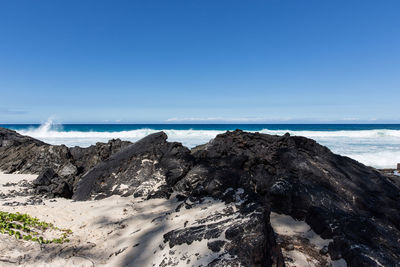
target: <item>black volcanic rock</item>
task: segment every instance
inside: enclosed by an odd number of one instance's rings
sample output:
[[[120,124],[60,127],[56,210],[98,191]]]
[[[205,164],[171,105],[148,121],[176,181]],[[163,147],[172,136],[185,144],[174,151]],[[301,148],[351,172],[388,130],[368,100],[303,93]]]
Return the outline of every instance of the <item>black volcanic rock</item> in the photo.
[[[269,207],[262,204],[254,194],[249,195],[241,189],[236,190],[230,189],[225,192],[221,195],[232,194],[234,199],[229,203],[225,203],[225,207],[222,211],[214,212],[212,210],[208,212],[206,217],[196,221],[195,226],[187,226],[170,231],[163,235],[165,244],[166,242],[171,250],[177,246],[185,244],[194,246],[194,251],[196,248],[195,242],[207,242],[207,246],[211,253],[216,253],[220,255],[213,257],[213,261],[206,266],[284,266],[283,259],[280,249],[276,244],[274,234],[269,222]],[[182,213],[182,209],[196,209],[198,205],[205,205],[211,207],[217,202],[222,201],[209,197],[191,197],[181,204],[181,208],[175,211]]]
[[[222,248],[226,242],[222,240],[215,240],[217,241],[212,241],[207,243],[208,248],[212,251],[215,252],[219,252]]]
[[[59,146],[52,146],[32,138],[28,137],[23,137],[14,131],[6,129],[0,128],[0,138],[2,145],[0,148],[0,169],[9,173],[12,173],[17,171],[23,173],[33,173],[38,174],[49,168],[56,170],[69,163],[73,162],[73,159],[67,147],[63,145]]]
[[[49,168],[43,172],[32,182],[34,187],[43,186],[49,186],[52,182],[53,178],[57,177],[58,176],[54,171],[53,169]]]
[[[228,187],[243,188],[247,191],[256,193],[272,206],[273,211],[286,214],[298,219],[305,219],[315,231],[324,238],[334,238],[329,250],[334,259],[343,257],[350,266],[399,266],[400,258],[400,189],[386,177],[374,169],[363,165],[349,158],[333,154],[330,150],[305,137],[278,136],[234,131],[219,135],[209,144],[191,149],[196,162],[187,175],[175,184],[175,189],[186,194],[219,195]]]
[[[53,191],[52,189],[52,193],[54,196],[55,197],[72,198],[73,192],[71,187],[70,184],[65,181],[63,181],[57,185]]]
[[[23,145],[29,145],[33,144],[38,146],[46,144],[43,142],[28,136],[24,136],[19,134],[15,131],[0,127],[0,152],[2,152],[9,148],[14,147],[14,148]]]
[[[40,194],[45,194],[51,197],[57,196],[72,197],[72,193],[66,191],[67,187],[72,190],[76,183],[84,173],[113,154],[132,143],[115,139],[111,140],[107,143],[97,143],[96,145],[85,148],[76,147],[70,148],[63,145],[50,145],[30,137],[23,136],[12,130],[0,128],[0,170],[10,173],[16,172],[25,173],[39,174],[39,177],[32,183],[36,188],[36,192]]]
[[[400,188],[393,181],[376,170],[351,159],[334,154],[327,148],[308,138],[287,135],[279,136],[244,132],[239,130],[219,135],[209,143],[189,150],[178,143],[166,141],[167,137],[163,132],[152,134],[133,144],[116,140],[86,148],[58,146],[52,146],[28,137],[23,137],[12,131],[0,128],[0,169],[10,172],[15,171],[41,173],[50,168],[58,175],[42,175],[37,182],[37,192],[81,200],[106,197],[115,194],[147,198],[168,197],[175,192],[184,203],[176,209],[185,208],[190,209],[193,204],[188,202],[210,198],[222,200],[228,205],[236,203],[235,218],[252,218],[244,223],[234,223],[223,220],[224,215],[201,222],[197,225],[174,230],[164,234],[164,241],[173,247],[185,243],[209,238],[209,247],[217,252],[219,248],[234,256],[237,260],[218,258],[211,266],[225,266],[239,264],[247,266],[281,266],[280,249],[276,244],[269,220],[270,210],[306,221],[316,233],[325,238],[333,239],[328,248],[329,255],[334,259],[344,258],[349,266],[400,266]],[[222,245],[221,236],[225,238]]]
[[[106,159],[113,154],[132,143],[115,139],[111,140],[107,143],[101,143],[85,148],[75,147],[69,148],[64,145],[50,145],[35,139],[27,136],[23,136],[12,130],[0,128],[0,169],[9,173],[16,172],[38,174],[43,172],[47,169],[52,168],[59,176],[78,175],[82,174],[100,162]]]
[[[190,151],[179,143],[171,143],[166,141],[167,137],[165,133],[161,132],[152,134],[135,143],[128,146],[97,165],[84,175],[77,185],[73,198],[76,200],[86,200],[99,193],[104,197],[114,194],[118,194],[140,196],[147,196],[155,193],[159,187],[175,183],[179,179],[184,176],[190,167],[191,160]]]
[[[113,139],[106,143],[96,143],[96,145],[93,145],[86,148],[77,147],[77,146],[69,148],[71,154],[74,159],[74,163],[77,168],[78,173],[82,175],[95,166],[99,163],[110,157],[112,155],[131,144],[131,143],[126,141],[122,141],[119,139]]]

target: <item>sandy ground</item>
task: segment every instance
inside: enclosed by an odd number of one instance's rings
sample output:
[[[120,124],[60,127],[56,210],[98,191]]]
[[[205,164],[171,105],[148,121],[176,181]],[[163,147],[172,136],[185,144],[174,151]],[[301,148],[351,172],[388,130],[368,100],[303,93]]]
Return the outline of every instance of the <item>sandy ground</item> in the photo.
[[[175,246],[173,250],[163,242],[163,235],[169,231],[189,225],[195,225],[198,220],[223,211],[226,207],[224,203],[210,198],[190,209],[183,208],[180,212],[174,211],[179,203],[173,197],[169,200],[161,199],[146,200],[129,197],[121,197],[116,195],[102,200],[79,202],[60,198],[54,199],[43,199],[42,203],[34,205],[24,205],[12,206],[3,204],[12,202],[25,203],[29,197],[20,196],[9,198],[0,198],[0,211],[27,213],[44,221],[53,223],[55,226],[72,230],[69,243],[42,245],[34,242],[19,240],[4,234],[0,234],[0,266],[157,266],[165,264],[178,264],[174,266],[196,266],[205,265],[219,255],[207,249],[207,240],[195,241],[190,245],[183,245]],[[287,266],[346,266],[345,261],[331,261],[329,256],[322,256],[318,251],[323,247],[328,245],[331,240],[325,240],[320,237],[304,222],[295,220],[289,216],[271,213],[271,223],[277,234],[287,242],[294,244],[294,248],[290,250],[283,248]],[[22,180],[31,181],[37,176],[21,174],[0,174],[0,193],[6,194],[12,192],[24,190]],[[309,240],[305,245],[303,240]]]
[[[328,255],[323,255],[319,252],[323,247],[328,246],[332,239],[324,239],[314,232],[305,221],[298,221],[289,216],[272,212],[271,213],[270,218],[271,224],[278,237],[282,242],[282,251],[285,261],[286,266],[291,267],[313,267],[322,266],[345,267],[347,266],[346,262],[342,259],[333,262]]]
[[[219,255],[207,249],[207,241],[194,241],[191,246],[184,244],[170,249],[163,241],[163,234],[173,229],[196,224],[197,220],[206,217],[210,214],[221,211],[226,207],[223,203],[210,198],[203,203],[189,210],[183,209],[181,213],[174,212],[178,204],[174,197],[169,200],[161,199],[145,200],[128,197],[113,196],[102,200],[78,202],[61,198],[43,201],[41,205],[11,206],[2,205],[16,199],[0,199],[0,207],[1,211],[27,213],[44,221],[53,223],[56,227],[71,229],[70,243],[41,245],[30,241],[18,240],[5,234],[0,234],[0,266],[7,266],[104,266],[158,266],[163,263],[178,263],[174,266],[197,266],[208,263]],[[15,183],[22,179],[31,180],[37,176],[27,175],[12,175],[0,174],[0,191],[6,193],[12,190],[20,190],[21,186],[3,186],[9,182]],[[18,202],[24,203],[24,197],[17,197]]]

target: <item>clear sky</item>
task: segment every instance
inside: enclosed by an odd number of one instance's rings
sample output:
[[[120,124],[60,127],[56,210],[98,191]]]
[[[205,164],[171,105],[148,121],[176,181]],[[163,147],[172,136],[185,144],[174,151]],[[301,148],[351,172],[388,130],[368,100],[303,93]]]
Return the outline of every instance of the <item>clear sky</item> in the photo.
[[[400,122],[400,1],[363,0],[269,1],[202,0],[162,1],[37,0],[31,1],[0,0],[0,123],[40,123],[51,117],[62,123],[96,123],[205,122],[257,123],[268,122],[286,123],[295,122]]]

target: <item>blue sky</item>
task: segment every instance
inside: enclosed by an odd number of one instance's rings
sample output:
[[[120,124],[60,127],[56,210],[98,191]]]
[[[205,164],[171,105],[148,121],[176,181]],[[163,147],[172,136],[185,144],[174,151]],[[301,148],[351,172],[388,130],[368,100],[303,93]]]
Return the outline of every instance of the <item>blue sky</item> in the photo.
[[[313,122],[400,122],[400,1],[339,0],[293,1],[220,1],[216,0],[166,1],[101,1],[97,0],[33,1],[0,0],[0,123],[40,123],[51,117],[62,123],[92,123],[205,122],[255,123],[270,122],[284,123]]]

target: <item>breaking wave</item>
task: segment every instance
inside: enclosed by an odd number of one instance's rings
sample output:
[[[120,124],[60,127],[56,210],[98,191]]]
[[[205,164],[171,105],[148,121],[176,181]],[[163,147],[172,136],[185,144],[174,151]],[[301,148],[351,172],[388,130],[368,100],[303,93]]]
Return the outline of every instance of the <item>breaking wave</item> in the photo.
[[[282,135],[288,132],[292,135],[303,136],[309,137],[326,146],[336,153],[350,157],[365,164],[379,168],[394,168],[400,161],[400,130],[379,129],[373,130],[348,130],[326,131],[312,131],[274,130],[264,129],[257,132],[271,134]],[[51,144],[64,144],[68,146],[81,146],[86,147],[94,144],[97,142],[106,142],[111,139],[116,138],[134,142],[152,133],[158,132],[159,130],[149,128],[121,131],[65,131],[62,125],[56,125],[49,121],[39,126],[18,130],[19,133],[30,136]],[[165,129],[164,131],[168,136],[168,140],[180,142],[186,146],[192,147],[209,142],[212,139],[217,135],[226,132],[221,130],[175,129]],[[244,129],[248,131],[253,132],[252,130]]]

